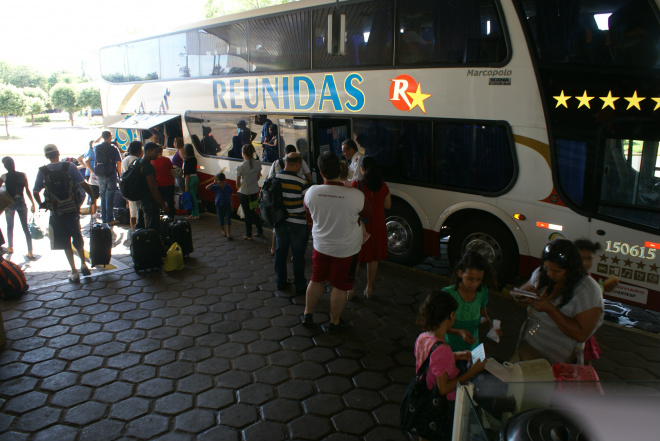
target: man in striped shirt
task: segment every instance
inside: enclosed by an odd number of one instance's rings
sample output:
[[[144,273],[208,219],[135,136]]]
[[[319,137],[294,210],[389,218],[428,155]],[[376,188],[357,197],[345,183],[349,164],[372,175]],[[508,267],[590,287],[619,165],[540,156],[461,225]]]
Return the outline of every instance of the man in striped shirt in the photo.
[[[305,295],[307,284],[304,274],[305,266],[305,261],[304,257],[309,236],[309,230],[306,219],[306,213],[303,203],[303,197],[310,185],[304,180],[297,176],[302,166],[302,157],[297,153],[293,152],[286,155],[284,159],[285,169],[275,176],[281,184],[284,204],[288,213],[288,218],[284,223],[275,228],[276,241],[275,263],[276,280],[278,290],[286,289],[287,285],[287,255],[290,246],[292,251],[293,259],[294,287],[297,295]]]

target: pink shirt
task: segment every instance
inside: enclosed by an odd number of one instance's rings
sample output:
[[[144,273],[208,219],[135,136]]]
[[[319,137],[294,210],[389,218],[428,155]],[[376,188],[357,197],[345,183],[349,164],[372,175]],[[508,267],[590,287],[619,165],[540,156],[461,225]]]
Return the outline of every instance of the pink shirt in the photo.
[[[456,378],[460,374],[455,362],[454,355],[449,345],[443,343],[434,350],[430,358],[428,374],[426,378],[429,391],[438,383],[436,379],[446,373],[450,379]],[[415,343],[416,370],[417,372],[427,357],[432,346],[438,341],[444,341],[437,338],[431,333],[421,333],[418,337]],[[446,395],[448,401],[455,401],[456,392],[452,391]]]

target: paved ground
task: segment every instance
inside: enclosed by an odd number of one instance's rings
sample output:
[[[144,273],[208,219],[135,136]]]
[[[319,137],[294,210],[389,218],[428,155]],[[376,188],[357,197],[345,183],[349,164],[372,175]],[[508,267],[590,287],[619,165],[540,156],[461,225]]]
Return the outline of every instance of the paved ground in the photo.
[[[411,439],[398,428],[399,401],[414,369],[412,344],[419,331],[414,324],[416,309],[425,295],[448,284],[447,278],[386,263],[381,266],[374,300],[366,301],[359,296],[348,304],[344,315],[352,329],[340,335],[325,335],[319,328],[307,329],[298,324],[305,298],[276,290],[269,247],[270,240],[230,241],[220,237],[215,217],[208,215],[193,224],[195,250],[182,272],[135,274],[130,267],[130,258],[124,246],[125,229],[117,226],[113,268],[95,271],[79,285],[67,283],[63,256],[48,252],[46,240],[34,241],[41,258],[26,268],[32,290],[19,301],[0,303],[8,343],[0,353],[0,440],[60,441],[151,440],[295,440],[374,441]],[[601,379],[660,379],[660,340],[655,336],[605,324],[596,336],[605,354],[595,365]],[[523,314],[507,296],[492,294],[489,308],[491,317],[502,319],[505,337],[500,344],[486,342],[486,353],[506,360],[512,352]],[[328,319],[327,296],[320,304],[314,318],[319,325]],[[236,236],[243,232],[243,223],[235,222]],[[357,292],[365,285],[360,279]]]

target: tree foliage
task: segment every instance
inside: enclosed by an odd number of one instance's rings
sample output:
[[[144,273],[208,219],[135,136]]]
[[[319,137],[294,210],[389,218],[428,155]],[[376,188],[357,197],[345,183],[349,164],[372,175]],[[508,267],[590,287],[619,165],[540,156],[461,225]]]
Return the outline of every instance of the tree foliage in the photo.
[[[84,86],[79,88],[77,94],[76,100],[79,108],[84,108],[86,107],[90,109],[101,108],[101,98],[99,88],[87,84]],[[91,110],[88,115],[91,117]]]
[[[31,115],[32,125],[34,125],[34,115],[42,113],[46,108],[46,102],[38,97],[26,97],[26,106],[25,113]]]
[[[73,85],[65,83],[58,83],[50,91],[50,97],[52,105],[56,108],[62,109],[68,112],[72,127],[74,124],[73,115],[75,111],[79,109],[79,107],[76,98],[76,90]]]
[[[37,87],[43,89],[47,88],[47,79],[45,75],[25,65],[13,65],[0,60],[0,83],[10,84],[16,87],[21,88],[29,87],[33,88]]]
[[[245,11],[286,3],[298,0],[207,0],[204,9],[206,18],[210,18]]]
[[[0,115],[3,115],[5,120],[5,125],[7,136],[9,137],[7,116],[11,114],[18,116],[23,114],[25,110],[26,102],[25,96],[21,92],[16,86],[0,84]]]

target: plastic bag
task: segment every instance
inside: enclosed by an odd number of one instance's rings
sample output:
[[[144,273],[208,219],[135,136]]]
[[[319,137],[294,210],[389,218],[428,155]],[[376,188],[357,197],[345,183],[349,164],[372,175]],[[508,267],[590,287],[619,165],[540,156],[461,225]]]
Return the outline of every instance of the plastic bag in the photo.
[[[34,213],[31,217],[31,221],[28,225],[30,233],[32,239],[38,240],[43,238],[44,236],[43,232],[40,226],[36,223]]]
[[[164,271],[173,271],[180,270],[184,268],[183,256],[181,248],[178,243],[174,242],[170,247],[167,252],[166,257],[164,263]]]
[[[180,207],[185,210],[192,210],[193,208],[193,203],[191,195],[187,192],[183,192],[181,196],[180,201]]]
[[[240,219],[245,219],[245,214],[241,205],[239,205],[237,209],[237,215],[238,215]]]

